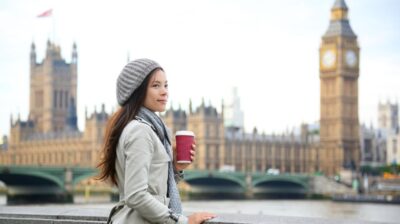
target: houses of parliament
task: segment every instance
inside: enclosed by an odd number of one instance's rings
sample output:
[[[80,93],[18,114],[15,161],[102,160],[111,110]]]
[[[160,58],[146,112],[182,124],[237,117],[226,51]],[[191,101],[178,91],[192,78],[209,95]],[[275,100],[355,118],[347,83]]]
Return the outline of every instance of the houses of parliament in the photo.
[[[229,103],[220,105],[220,109],[204,103],[195,107],[190,103],[188,111],[171,108],[161,115],[172,132],[185,129],[193,131],[196,135],[196,161],[191,165],[191,169],[208,170],[219,170],[229,167],[236,171],[263,172],[271,168],[278,169],[283,173],[308,173],[321,172],[331,176],[345,169],[357,169],[360,164],[361,154],[358,109],[359,48],[356,35],[349,24],[348,9],[344,0],[336,0],[331,10],[331,16],[328,28],[322,38],[320,48],[320,76],[320,121],[319,128],[313,130],[306,124],[301,125],[300,133],[287,133],[280,135],[268,135],[258,132],[256,128],[250,133],[246,133],[243,127],[243,115],[238,105],[239,101],[237,96]],[[71,62],[67,63],[61,55],[61,48],[48,40],[45,58],[39,64],[36,55],[35,43],[32,43],[30,53],[30,86],[29,113],[25,121],[18,117],[10,117],[10,135],[4,140],[3,148],[0,152],[0,165],[68,166],[95,167],[99,161],[105,127],[110,116],[103,108],[90,114],[86,112],[84,130],[80,131],[77,125],[77,84],[78,51],[75,42],[72,47]]]

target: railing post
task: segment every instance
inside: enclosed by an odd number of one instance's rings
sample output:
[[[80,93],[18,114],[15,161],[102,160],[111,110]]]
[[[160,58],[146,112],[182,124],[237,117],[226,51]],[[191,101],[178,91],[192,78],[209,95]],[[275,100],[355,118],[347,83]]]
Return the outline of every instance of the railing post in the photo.
[[[245,195],[246,199],[253,199],[254,195],[252,183],[252,176],[251,172],[246,172],[245,176],[246,186],[246,190]]]
[[[64,182],[65,196],[64,200],[67,202],[73,202],[73,172],[71,167],[66,167],[65,169],[64,178]]]

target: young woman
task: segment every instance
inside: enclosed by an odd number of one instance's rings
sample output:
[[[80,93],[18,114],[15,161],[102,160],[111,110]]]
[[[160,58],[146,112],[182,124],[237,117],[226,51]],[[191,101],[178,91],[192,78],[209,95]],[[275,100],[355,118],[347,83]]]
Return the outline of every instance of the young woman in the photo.
[[[106,131],[102,158],[99,165],[101,170],[100,179],[109,180],[119,188],[120,202],[113,208],[110,214],[109,222],[114,223],[134,224],[151,223],[183,223],[196,224],[215,217],[215,215],[207,212],[195,213],[187,217],[182,214],[181,203],[177,183],[182,177],[182,172],[189,164],[176,164],[171,148],[171,139],[164,123],[155,113],[165,111],[168,98],[168,83],[164,71],[158,63],[149,59],[140,59],[130,62],[124,67],[117,80],[117,99],[120,107],[109,121]],[[194,160],[195,146],[193,144],[191,153]]]

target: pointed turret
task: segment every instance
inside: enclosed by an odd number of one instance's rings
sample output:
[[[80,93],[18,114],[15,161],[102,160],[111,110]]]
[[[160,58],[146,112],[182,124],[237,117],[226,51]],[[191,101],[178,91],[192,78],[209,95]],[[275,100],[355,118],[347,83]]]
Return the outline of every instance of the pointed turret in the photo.
[[[75,113],[76,115],[76,111],[77,99],[78,99],[77,94],[77,89],[78,75],[77,70],[78,72],[78,57],[77,46],[76,42],[74,42],[72,47],[72,51],[70,67],[70,77],[71,77],[70,81],[71,85],[70,94],[71,99],[74,101],[75,109]]]
[[[331,8],[334,9],[343,9],[348,10],[348,8],[344,0],[336,0],[334,3],[333,7]]]
[[[47,40],[46,54],[45,58],[47,58],[51,56],[52,46],[51,41],[50,43],[50,39]]]
[[[202,98],[200,108],[200,112],[203,113],[205,113],[205,100],[203,96]]]
[[[64,61],[61,56],[61,50],[60,46],[57,46],[53,41],[53,43],[49,40],[48,39],[47,44],[46,55],[45,60],[47,60],[50,65],[54,63],[54,61]]]
[[[356,36],[351,27],[349,23],[348,16],[348,9],[346,4],[344,0],[336,0],[331,10],[331,18],[329,27],[324,36],[325,37],[337,36],[341,36],[356,37]]]
[[[193,100],[189,99],[189,114],[192,114],[193,113],[192,106],[192,101]]]
[[[72,58],[71,63],[76,64],[77,64],[78,53],[77,52],[77,46],[75,41],[73,44],[72,54]]]
[[[224,101],[222,98],[221,103],[221,116],[224,117]]]
[[[33,68],[36,64],[36,47],[34,42],[32,42],[31,47],[30,58],[31,68]]]

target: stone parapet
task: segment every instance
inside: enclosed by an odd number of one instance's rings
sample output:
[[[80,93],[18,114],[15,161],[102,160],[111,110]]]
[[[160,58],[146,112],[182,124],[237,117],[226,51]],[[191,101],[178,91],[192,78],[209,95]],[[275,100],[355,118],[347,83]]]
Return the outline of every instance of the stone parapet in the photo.
[[[111,208],[98,208],[82,207],[82,208],[63,206],[45,206],[41,207],[25,206],[0,206],[0,224],[71,224],[105,224],[108,213]],[[208,224],[315,224],[362,224],[373,224],[384,223],[382,222],[370,222],[362,220],[310,218],[302,217],[288,217],[278,216],[256,215],[230,214],[218,214],[218,217],[205,223]]]

